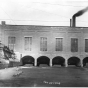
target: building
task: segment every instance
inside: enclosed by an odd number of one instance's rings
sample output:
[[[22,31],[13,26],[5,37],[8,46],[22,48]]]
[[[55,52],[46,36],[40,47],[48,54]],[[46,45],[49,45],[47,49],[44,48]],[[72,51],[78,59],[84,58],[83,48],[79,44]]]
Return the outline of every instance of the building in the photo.
[[[55,64],[61,64],[59,65],[68,67],[68,65],[73,64],[75,64],[77,66],[81,66],[81,67],[87,63],[88,61],[88,28],[86,27],[79,27],[55,26],[47,26],[29,25],[7,25],[3,20],[2,23],[0,26],[0,41],[4,44],[8,46],[9,46],[9,48],[14,50],[17,54],[17,58],[18,58],[20,62],[21,58],[25,58],[25,57],[33,60],[35,66],[39,65],[39,63],[46,63],[51,66]]]

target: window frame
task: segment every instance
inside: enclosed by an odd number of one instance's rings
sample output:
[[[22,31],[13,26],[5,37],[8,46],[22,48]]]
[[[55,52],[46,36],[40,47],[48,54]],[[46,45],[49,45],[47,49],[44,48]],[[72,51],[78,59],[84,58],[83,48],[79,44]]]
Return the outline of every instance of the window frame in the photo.
[[[55,37],[55,51],[58,52],[62,52],[64,47],[63,45],[64,39],[64,37],[59,37]],[[56,40],[57,38],[60,39],[62,39],[62,42],[61,47],[62,45],[61,50],[56,50]]]
[[[16,40],[16,36],[12,36],[8,36],[8,46],[11,50],[15,50]],[[12,38],[14,37],[15,38],[15,42],[14,43],[9,43],[9,38],[9,37]],[[11,42],[11,39],[10,41]],[[12,48],[11,49],[11,47],[12,47]]]
[[[33,38],[32,36],[24,36],[24,50],[26,51],[32,51]],[[32,39],[31,41],[32,41],[30,46],[29,44],[29,49],[27,50],[25,48],[25,38],[27,37]]]
[[[78,52],[78,48],[79,47],[78,40],[80,40],[76,37],[71,37],[70,40],[71,48],[70,46],[71,52]],[[77,39],[77,46],[76,46],[76,44],[74,48],[72,45],[72,39]],[[77,47],[77,48],[77,49],[74,50],[75,47],[76,47]]]
[[[43,52],[48,50],[48,47],[47,46],[48,46],[48,38],[44,36],[42,36],[40,37],[40,51],[43,51]],[[41,38],[46,38],[46,42],[44,46],[44,41],[43,41],[43,44],[41,45]],[[44,47],[45,46],[45,47]]]
[[[84,41],[85,42],[85,52],[88,53],[88,50],[86,51],[86,41]],[[88,40],[88,38],[85,38],[85,40]],[[87,48],[88,49],[88,48]]]

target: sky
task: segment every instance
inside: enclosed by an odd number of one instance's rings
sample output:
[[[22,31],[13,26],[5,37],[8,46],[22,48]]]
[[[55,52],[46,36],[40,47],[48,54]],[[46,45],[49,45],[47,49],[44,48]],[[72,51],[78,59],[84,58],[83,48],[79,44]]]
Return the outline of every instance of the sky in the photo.
[[[75,13],[82,9],[86,8],[88,5],[88,0],[0,0],[0,22],[2,21],[6,21],[6,24],[17,25],[37,25],[54,26],[70,26],[70,20]],[[76,26],[81,27],[88,27],[88,12],[87,10],[84,14],[76,18]]]

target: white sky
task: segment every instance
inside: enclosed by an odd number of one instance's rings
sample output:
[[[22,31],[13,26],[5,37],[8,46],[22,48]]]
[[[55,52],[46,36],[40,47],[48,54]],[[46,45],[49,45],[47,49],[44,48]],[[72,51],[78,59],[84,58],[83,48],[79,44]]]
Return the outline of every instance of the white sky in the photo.
[[[0,0],[0,21],[5,20],[7,24],[26,25],[43,25],[60,26],[69,26],[70,24],[70,18],[72,18],[73,14],[74,14],[78,11],[82,9],[83,9],[88,6],[88,0]],[[81,16],[76,18],[76,25],[79,26],[88,27],[88,11]]]

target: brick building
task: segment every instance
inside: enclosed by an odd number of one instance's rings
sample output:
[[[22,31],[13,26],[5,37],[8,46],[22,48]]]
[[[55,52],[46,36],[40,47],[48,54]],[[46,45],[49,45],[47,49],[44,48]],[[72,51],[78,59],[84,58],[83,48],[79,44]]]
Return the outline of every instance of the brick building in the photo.
[[[32,58],[35,66],[37,66],[39,62],[40,64],[42,63],[46,63],[51,66],[55,64],[61,64],[59,65],[68,67],[68,65],[73,64],[77,66],[81,66],[86,65],[84,64],[88,62],[88,28],[86,27],[78,27],[60,26],[47,26],[29,25],[7,25],[3,20],[2,23],[0,26],[0,41],[4,44],[8,46],[9,46],[9,48],[14,50],[17,54],[17,58],[18,58],[20,62],[20,59],[25,57],[30,59],[31,58]],[[48,62],[43,62],[43,61],[47,61]]]

